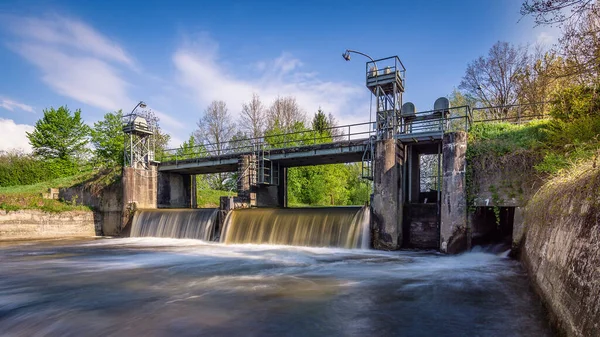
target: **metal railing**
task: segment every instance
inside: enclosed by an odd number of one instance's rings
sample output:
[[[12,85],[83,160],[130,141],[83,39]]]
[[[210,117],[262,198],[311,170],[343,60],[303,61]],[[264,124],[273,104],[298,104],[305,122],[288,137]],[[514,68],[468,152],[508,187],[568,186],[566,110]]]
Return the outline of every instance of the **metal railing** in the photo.
[[[401,61],[396,55],[392,57],[384,58],[371,61],[366,63],[366,74],[367,84],[372,82],[376,82],[380,79],[389,77],[389,75],[395,74],[398,78],[404,87],[405,79],[406,69]]]
[[[241,154],[246,153],[256,153],[260,151],[269,150],[293,148],[344,141],[359,140],[366,140],[376,133],[371,128],[370,123],[366,122],[326,128],[322,130],[308,130],[276,134],[268,134],[262,137],[254,138],[235,139],[219,143],[205,143],[193,147],[169,149],[165,151],[158,160],[162,162],[167,162],[187,160],[199,158],[212,157]]]
[[[399,131],[399,134],[412,134],[438,132],[443,133],[457,131],[468,131],[472,120],[469,105],[463,106],[418,112],[408,115],[402,115]]]
[[[376,138],[377,132],[369,122],[365,122],[327,128],[320,131],[316,130],[308,130],[276,134],[268,134],[262,137],[254,138],[235,139],[220,143],[206,143],[191,147],[165,150],[157,160],[161,162],[174,162],[210,157],[215,157],[248,153],[259,153],[259,151],[294,148],[313,145],[355,140],[371,140]],[[413,114],[399,116],[398,129],[398,134],[412,134],[443,133],[459,131],[468,131],[473,123],[496,122],[524,123],[536,119],[549,118],[542,107],[541,114],[534,113],[540,108],[534,106],[548,103],[536,103],[531,104],[500,106],[481,108],[472,108],[468,105],[441,109],[417,112]],[[502,115],[497,114],[502,111]]]
[[[472,108],[471,111],[473,123],[496,122],[506,122],[514,124],[520,124],[529,122],[535,120],[551,118],[547,112],[548,102],[536,102],[538,103],[519,104],[485,107]]]

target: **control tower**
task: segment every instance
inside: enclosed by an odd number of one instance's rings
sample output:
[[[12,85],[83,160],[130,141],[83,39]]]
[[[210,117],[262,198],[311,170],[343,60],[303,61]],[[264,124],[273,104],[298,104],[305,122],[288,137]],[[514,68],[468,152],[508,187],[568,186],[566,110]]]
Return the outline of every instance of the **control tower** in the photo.
[[[391,139],[398,133],[401,122],[401,116],[402,96],[404,92],[405,76],[405,67],[397,56],[390,57],[371,61],[366,63],[366,86],[373,95],[376,101],[376,128],[378,140]]]

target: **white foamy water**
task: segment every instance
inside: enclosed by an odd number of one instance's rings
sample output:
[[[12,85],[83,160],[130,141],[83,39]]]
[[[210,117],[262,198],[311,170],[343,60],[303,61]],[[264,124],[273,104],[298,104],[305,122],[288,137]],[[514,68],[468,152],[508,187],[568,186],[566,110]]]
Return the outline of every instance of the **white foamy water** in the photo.
[[[56,241],[0,246],[0,330],[4,335],[29,336],[99,336],[116,335],[179,336],[524,336],[550,336],[539,302],[529,289],[525,275],[519,264],[503,255],[480,251],[453,256],[447,256],[432,252],[384,252],[365,250],[259,245],[230,245],[186,239],[150,238],[128,238],[85,241]]]

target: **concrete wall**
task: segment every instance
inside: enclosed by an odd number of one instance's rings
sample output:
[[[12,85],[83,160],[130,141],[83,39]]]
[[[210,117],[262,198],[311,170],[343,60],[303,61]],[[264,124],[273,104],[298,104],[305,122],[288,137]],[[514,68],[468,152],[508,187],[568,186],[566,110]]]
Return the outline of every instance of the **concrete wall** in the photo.
[[[500,157],[492,157],[484,155],[480,157],[472,158],[469,163],[472,174],[471,179],[470,193],[475,206],[493,206],[516,207],[525,206],[544,182],[543,177],[535,170],[534,166],[539,160],[540,153],[530,152],[519,152],[515,153],[507,154]]]
[[[57,213],[48,213],[36,210],[22,210],[14,212],[0,213],[0,240],[7,239],[30,239],[60,237],[71,237],[94,236],[100,229],[101,224],[99,219],[95,218],[94,213],[90,211],[73,211]]]
[[[137,208],[157,208],[157,186],[158,174],[156,166],[151,166],[149,170],[141,169],[136,169],[129,167],[123,168],[123,176],[122,180],[123,184],[123,200],[125,206],[135,203]]]
[[[535,288],[543,300],[550,314],[551,321],[559,331],[568,336],[600,336],[600,172],[599,168],[589,170],[551,181],[544,186],[528,204],[525,211],[525,222],[526,234],[522,252],[522,259]]]
[[[196,208],[195,189],[195,176],[185,174],[169,173],[159,172],[158,175],[157,200],[157,208]]]
[[[400,142],[393,139],[384,140],[378,141],[376,145],[374,163],[374,193],[371,207],[372,211],[371,215],[373,227],[373,231],[372,235],[374,248],[385,250],[394,250],[400,248],[402,241],[403,197],[401,192],[402,176],[401,166],[403,163],[404,150]]]
[[[450,253],[457,253],[463,250],[467,249],[467,206],[466,183],[466,162],[467,134],[464,132],[455,132],[444,135],[442,143],[442,185],[441,198],[440,251]]]
[[[59,197],[64,200],[92,207],[94,211],[94,216],[96,220],[100,225],[97,235],[119,235],[121,227],[123,208],[123,187],[120,180],[109,185],[98,188],[96,184],[87,184],[59,189]]]

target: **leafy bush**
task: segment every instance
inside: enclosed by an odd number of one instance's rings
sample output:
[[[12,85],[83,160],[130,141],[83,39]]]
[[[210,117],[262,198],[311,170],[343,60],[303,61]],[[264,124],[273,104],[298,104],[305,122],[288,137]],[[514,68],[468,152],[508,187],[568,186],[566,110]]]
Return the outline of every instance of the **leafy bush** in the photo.
[[[62,159],[44,160],[38,159],[32,156],[15,152],[10,153],[5,153],[0,155],[0,187],[23,185],[28,185],[51,179],[73,175],[79,173],[79,168],[77,164],[71,161]]]

